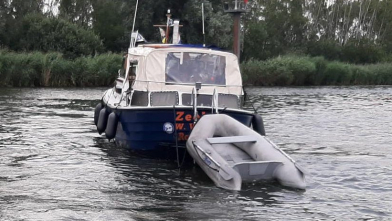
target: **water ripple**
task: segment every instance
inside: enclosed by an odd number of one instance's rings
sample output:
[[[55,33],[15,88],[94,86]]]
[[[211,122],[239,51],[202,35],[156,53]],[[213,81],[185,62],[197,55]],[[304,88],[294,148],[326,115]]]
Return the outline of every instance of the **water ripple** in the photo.
[[[370,220],[388,220],[392,215],[392,182],[390,178],[392,173],[390,146],[392,139],[390,135],[392,104],[392,87],[316,87],[274,88],[247,88],[249,99],[245,108],[253,111],[252,103],[264,119],[267,135],[299,163],[307,172],[308,189],[304,192],[285,188],[274,182],[244,184],[242,191],[228,191],[217,188],[199,168],[187,168],[179,171],[174,164],[164,161],[139,158],[107,141],[103,136],[98,135],[92,121],[94,107],[104,92],[104,88],[86,89],[65,89],[61,88],[41,89],[0,89],[0,220]]]

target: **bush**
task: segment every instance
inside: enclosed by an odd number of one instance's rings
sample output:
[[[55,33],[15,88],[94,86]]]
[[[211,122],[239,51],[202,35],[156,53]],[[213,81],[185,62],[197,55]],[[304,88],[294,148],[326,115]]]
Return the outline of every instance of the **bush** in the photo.
[[[25,53],[17,53],[2,50],[0,53],[0,86],[28,87],[33,86],[107,86],[111,84],[117,76],[117,70],[121,68],[122,56],[117,54],[104,54],[93,57],[81,57],[75,60],[65,59],[61,53],[43,53],[39,52]]]
[[[288,68],[292,73],[294,78],[292,84],[295,85],[307,85],[311,84],[312,75],[313,76],[314,76],[316,72],[316,65],[312,59],[311,58],[302,56],[302,57],[287,56],[283,58],[286,62],[288,66]]]
[[[285,56],[263,61],[250,60],[244,63],[240,66],[245,77],[244,80],[245,83],[251,82],[256,85],[278,85],[282,86],[293,85],[304,85],[309,84],[312,75],[314,75],[316,71],[316,66],[314,62],[308,57],[301,57],[297,58],[293,56]]]
[[[103,50],[103,46],[99,36],[95,34],[92,30],[87,29],[62,19],[58,18],[48,18],[38,14],[29,14],[23,18],[22,22],[18,25],[22,27],[15,27],[18,31],[13,37],[15,39],[13,50],[22,50],[33,51],[37,50],[45,52],[55,51],[60,52],[67,58],[75,58],[79,56],[94,55],[95,53]]]
[[[350,82],[352,73],[350,67],[350,65],[342,63],[343,62],[331,62],[327,64],[325,71],[325,76],[323,84],[328,85],[348,85]]]
[[[384,63],[364,65],[347,64],[342,62],[332,61],[328,61],[323,57],[291,56],[293,55],[275,58],[264,61],[250,60],[241,64],[241,69],[243,74],[244,84],[249,84],[263,86],[269,86],[273,85],[286,86],[294,85],[298,86],[307,85],[392,85],[392,63]]]
[[[386,53],[382,47],[373,43],[374,42],[367,42],[366,40],[362,40],[361,42],[354,41],[352,40],[342,47],[342,54],[339,60],[357,64],[365,64],[381,62],[387,59],[387,57]]]
[[[329,60],[337,60],[341,57],[342,49],[341,45],[339,45],[336,41],[332,40],[321,40],[317,41],[312,41],[308,43],[307,48],[307,54],[311,55],[312,56],[322,56]]]
[[[371,80],[370,77],[371,73],[369,70],[368,66],[360,65],[355,65],[357,66],[352,66],[351,71],[352,69],[352,75],[351,84],[354,85],[366,85],[371,84]]]
[[[114,81],[117,76],[117,72],[121,67],[122,60],[122,56],[117,54],[107,53],[109,54],[104,54],[93,57],[82,57],[75,60],[74,64],[75,70],[72,75],[72,79],[75,85],[80,86],[105,86],[110,85]]]
[[[320,56],[316,57],[311,58],[311,60],[315,65],[315,69],[316,67],[315,73],[309,77],[309,79],[308,83],[311,85],[321,85],[324,81],[325,76],[325,72],[328,62],[324,57]]]
[[[370,79],[370,83],[376,85],[391,85],[392,83],[392,64],[390,63],[379,63],[381,64],[376,64],[367,66],[367,69],[369,73]]]

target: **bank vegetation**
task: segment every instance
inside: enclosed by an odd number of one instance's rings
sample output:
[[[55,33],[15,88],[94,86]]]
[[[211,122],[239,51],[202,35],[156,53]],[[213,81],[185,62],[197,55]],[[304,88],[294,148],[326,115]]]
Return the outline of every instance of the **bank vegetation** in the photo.
[[[392,0],[352,0],[348,1],[324,0],[249,0],[247,6],[248,12],[242,15],[241,67],[243,71],[245,84],[262,85],[354,85],[391,84],[392,44]],[[112,83],[121,64],[121,54],[128,49],[136,0],[0,0],[0,86],[107,86]],[[205,40],[207,44],[213,44],[227,51],[231,51],[233,22],[230,14],[224,12],[222,0],[142,0],[139,5],[135,27],[149,42],[162,42],[160,32],[152,24],[166,24],[166,12],[170,7],[174,19],[180,19],[182,43],[199,44]],[[205,26],[205,37],[201,32],[203,25],[201,2],[204,2]]]
[[[54,52],[48,53],[36,52],[22,53],[12,52],[5,50],[0,50],[0,86],[5,87],[65,87],[74,86],[78,87],[93,86],[107,86],[113,84],[117,75],[117,71],[121,68],[122,56],[119,54],[107,53],[94,56],[85,56],[74,59],[65,58],[62,53]]]

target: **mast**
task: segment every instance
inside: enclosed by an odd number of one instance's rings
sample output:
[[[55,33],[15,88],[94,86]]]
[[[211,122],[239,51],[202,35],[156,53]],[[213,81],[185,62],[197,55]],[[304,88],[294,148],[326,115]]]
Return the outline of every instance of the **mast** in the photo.
[[[134,16],[132,29],[131,33],[131,37],[130,48],[135,47],[138,35],[138,33],[134,33],[134,29],[137,15],[138,5],[138,0],[137,0],[135,10]]]

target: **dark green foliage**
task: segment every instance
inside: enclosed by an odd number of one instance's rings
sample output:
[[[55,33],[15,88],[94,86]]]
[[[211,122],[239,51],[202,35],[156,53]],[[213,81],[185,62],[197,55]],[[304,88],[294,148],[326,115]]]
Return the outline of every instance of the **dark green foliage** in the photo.
[[[293,55],[292,56],[288,56],[284,57],[287,63],[289,70],[292,72],[294,79],[292,83],[294,85],[306,85],[311,83],[311,77],[316,71],[316,64],[309,59],[309,57],[300,57]]]
[[[248,6],[249,11],[242,15],[242,68],[245,74],[244,81],[259,85],[304,85],[391,84],[391,65],[381,62],[392,62],[392,1],[370,0],[336,1],[314,0],[267,0],[250,0]],[[121,62],[117,54],[108,54],[96,55],[107,51],[119,52],[127,49],[133,22],[136,0],[55,0],[51,1],[37,0],[0,0],[0,47],[1,51],[0,66],[1,85],[28,86],[87,86],[111,84]],[[232,15],[223,12],[222,0],[144,0],[140,2],[135,27],[149,42],[160,42],[159,30],[153,24],[166,24],[166,10],[171,9],[173,19],[179,19],[183,26],[180,30],[182,43],[203,43],[201,9],[201,3],[204,3],[206,39],[206,44],[214,44],[226,50],[232,50]],[[59,5],[58,14],[47,9],[55,7]],[[4,49],[27,53],[23,54],[8,51]],[[28,67],[20,70],[21,65]]]
[[[90,25],[88,24],[92,22],[92,14],[91,12],[93,11],[92,2],[96,0],[60,0],[59,11],[59,17],[67,20],[72,23],[75,23],[79,25],[84,27],[88,27]]]
[[[125,35],[127,34],[126,26],[121,18],[122,17],[121,10],[119,10],[119,5],[121,5],[121,1],[119,0],[105,1],[107,0],[96,0],[93,4],[94,10],[92,14],[94,23],[93,30],[98,33],[103,42],[103,43],[107,50],[112,51],[121,51],[127,48],[129,44],[129,37]]]
[[[263,86],[267,85],[292,86],[321,85],[392,85],[392,64],[388,63],[384,63],[364,65],[347,64],[342,62],[332,61],[332,62],[320,57],[292,56],[290,55],[271,59],[265,61],[259,60],[259,61],[251,59],[241,64],[241,68],[243,75],[244,85],[249,84]]]
[[[386,56],[386,53],[382,47],[371,42],[365,41],[358,42],[356,41],[350,41],[342,47],[342,55],[339,60],[358,64],[375,63],[380,62],[384,60]]]
[[[65,58],[59,53],[43,53],[39,52],[27,53],[18,53],[0,50],[0,86],[28,87],[35,86],[106,86],[111,84],[117,76],[117,70],[121,68],[122,56],[117,54],[104,54],[93,57],[81,57],[75,60],[70,60]]]
[[[87,30],[81,27],[61,19],[47,18],[38,14],[33,14],[25,17],[22,22],[22,28],[20,29],[21,33],[17,34],[20,36],[17,50],[24,50],[33,51],[37,50],[46,52],[51,51],[55,51],[63,53],[65,57],[75,58],[75,57],[83,55],[91,55],[102,50],[102,43],[98,36],[94,34],[91,30]]]
[[[370,65],[368,68],[370,79],[371,84],[380,85],[391,85],[392,83],[392,64],[390,63],[386,63],[384,64],[380,64]]]
[[[312,41],[307,44],[307,53],[312,56],[322,56],[329,60],[336,60],[340,59],[342,51],[342,47],[336,41],[332,40],[320,40],[318,41]]]
[[[354,85],[364,85],[375,84],[370,80],[372,79],[371,76],[372,73],[370,71],[371,67],[370,67],[371,65],[364,66],[360,65],[356,65],[351,68],[352,70],[352,75],[351,84]]]
[[[352,73],[350,67],[350,65],[339,62],[331,62],[327,64],[325,71],[325,77],[322,83],[322,84],[327,85],[348,85],[350,82]]]
[[[311,83],[312,77],[316,72],[316,64],[310,60],[310,58],[306,57],[284,56],[285,57],[280,57],[263,61],[250,60],[242,64],[241,68],[243,72],[245,82],[251,82],[255,85],[278,85],[282,86],[289,85],[306,85]]]
[[[324,80],[325,76],[325,71],[328,64],[328,61],[323,57],[319,56],[317,57],[313,57],[309,60],[315,64],[315,68],[316,68],[315,72],[309,76],[309,85],[321,85]]]
[[[242,60],[247,60],[251,59],[264,60],[273,56],[275,52],[269,50],[268,39],[268,34],[264,23],[260,22],[253,22],[255,23],[250,23],[247,27],[247,32],[245,33],[244,50],[242,54]]]
[[[112,84],[117,76],[117,71],[121,68],[122,62],[122,56],[115,54],[104,54],[93,57],[82,57],[75,60],[74,63],[75,69],[72,75],[73,84],[76,86],[106,86]]]

